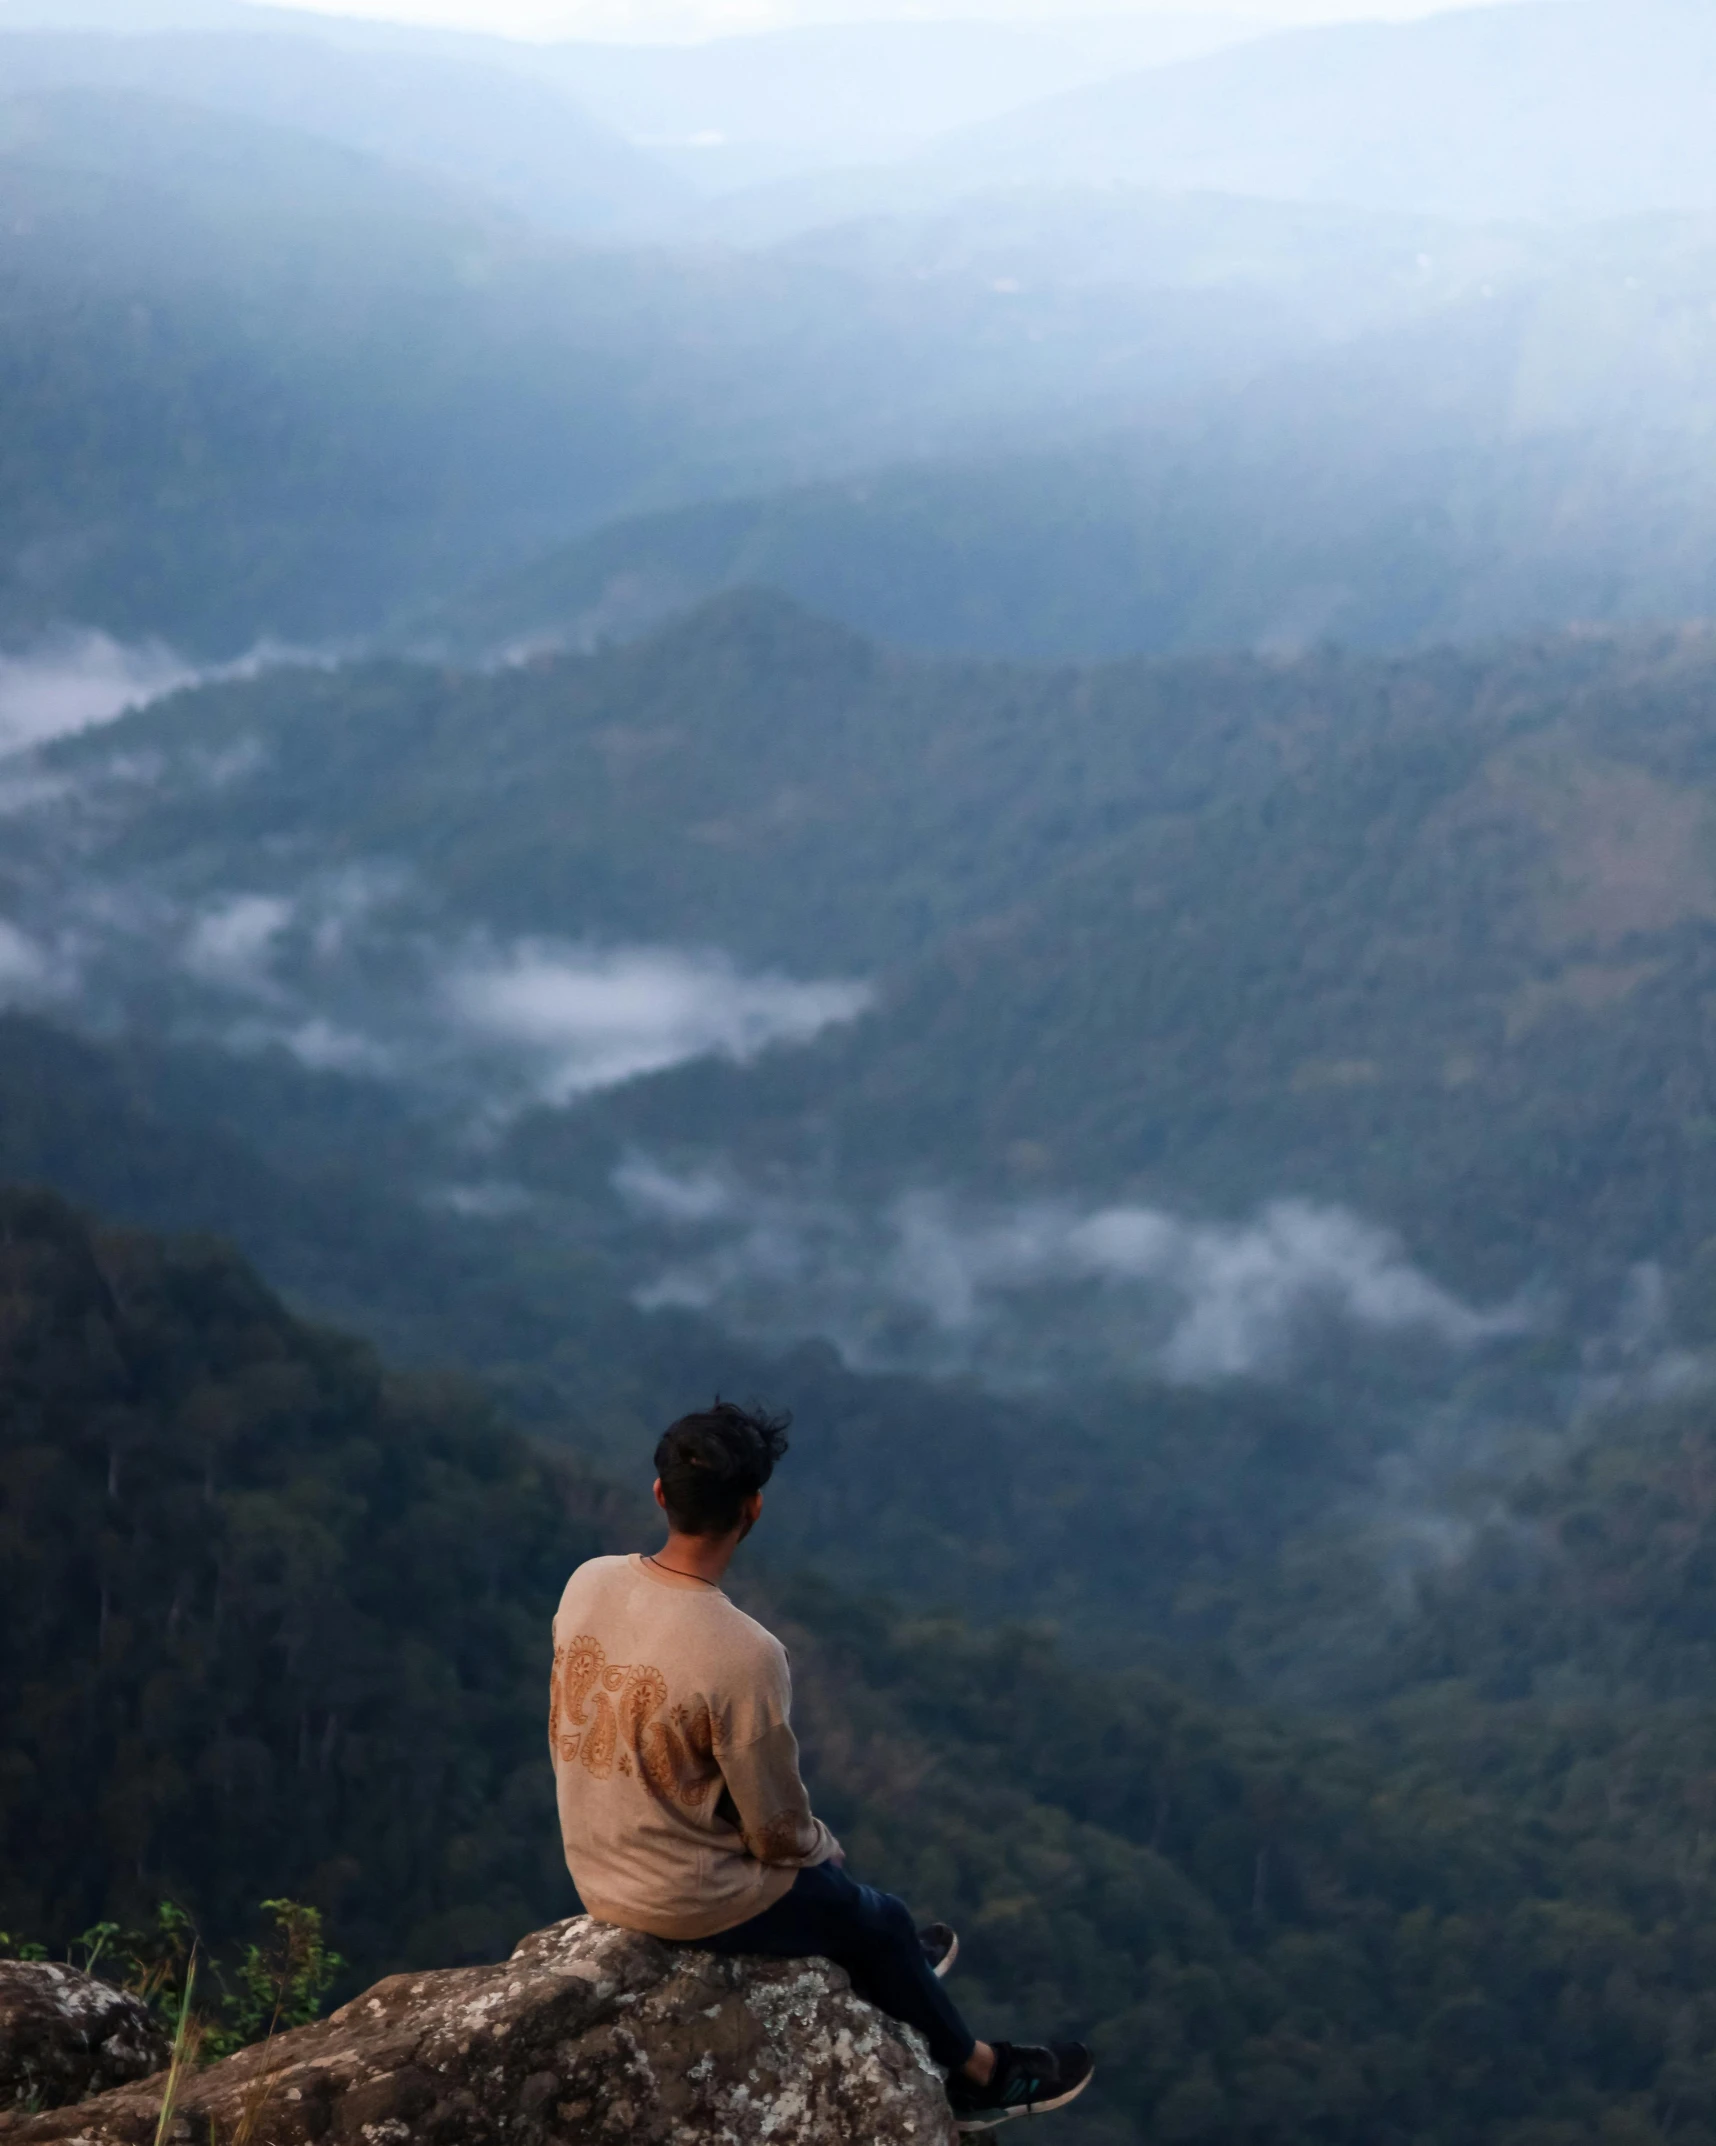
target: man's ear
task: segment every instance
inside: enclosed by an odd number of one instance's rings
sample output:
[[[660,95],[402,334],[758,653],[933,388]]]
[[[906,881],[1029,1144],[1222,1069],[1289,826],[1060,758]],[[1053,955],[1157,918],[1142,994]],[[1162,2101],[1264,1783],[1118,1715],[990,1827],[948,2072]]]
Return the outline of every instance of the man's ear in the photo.
[[[658,1477],[655,1481],[653,1487],[654,1498],[659,1507],[666,1512],[666,1501],[661,1481]]]

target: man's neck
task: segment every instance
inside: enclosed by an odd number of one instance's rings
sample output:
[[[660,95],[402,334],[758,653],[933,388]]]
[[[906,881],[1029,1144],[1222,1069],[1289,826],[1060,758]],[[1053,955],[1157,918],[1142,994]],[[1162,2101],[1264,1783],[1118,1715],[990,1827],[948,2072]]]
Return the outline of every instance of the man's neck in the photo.
[[[736,1534],[717,1537],[682,1535],[671,1530],[662,1549],[652,1555],[651,1561],[658,1569],[688,1580],[718,1585],[728,1569],[738,1546]]]

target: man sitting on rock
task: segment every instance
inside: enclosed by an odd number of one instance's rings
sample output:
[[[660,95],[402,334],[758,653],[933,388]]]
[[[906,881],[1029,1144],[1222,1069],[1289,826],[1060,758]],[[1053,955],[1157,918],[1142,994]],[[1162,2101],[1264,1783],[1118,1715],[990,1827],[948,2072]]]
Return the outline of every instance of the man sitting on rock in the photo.
[[[555,1618],[550,1736],[565,1857],[585,1908],[596,1919],[725,1954],[828,1958],[846,1970],[858,1995],[921,2032],[942,2069],[959,2129],[973,2132],[1064,2105],[1088,2085],[1093,2065],[1080,2044],[1039,2047],[976,2040],[941,1983],[958,1947],[945,1924],[918,1931],[902,1901],[849,1878],[840,1846],[810,1810],[790,1721],[788,1658],[777,1638],[731,1603],[719,1584],[738,1547],[761,1516],[764,1486],[785,1449],[785,1422],[723,1402],[672,1425],[657,1446],[655,1495],[668,1520],[667,1542],[657,1554],[593,1558],[572,1573]]]

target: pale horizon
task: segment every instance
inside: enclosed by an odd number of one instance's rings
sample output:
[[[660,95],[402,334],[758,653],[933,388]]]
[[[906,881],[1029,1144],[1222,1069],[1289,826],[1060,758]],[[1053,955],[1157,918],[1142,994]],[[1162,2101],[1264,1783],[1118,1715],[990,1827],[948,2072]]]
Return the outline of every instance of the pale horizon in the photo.
[[[338,0],[273,0],[273,4],[304,13],[444,30],[475,32],[534,42],[593,39],[609,42],[686,42],[794,28],[866,23],[986,21],[1049,29],[1058,20],[1161,17],[1245,22],[1262,32],[1325,24],[1371,21],[1403,22],[1483,7],[1537,4],[1537,0],[1404,0],[1165,0],[1165,4],[1139,6],[1128,0],[907,0],[696,0],[367,0],[357,7]]]

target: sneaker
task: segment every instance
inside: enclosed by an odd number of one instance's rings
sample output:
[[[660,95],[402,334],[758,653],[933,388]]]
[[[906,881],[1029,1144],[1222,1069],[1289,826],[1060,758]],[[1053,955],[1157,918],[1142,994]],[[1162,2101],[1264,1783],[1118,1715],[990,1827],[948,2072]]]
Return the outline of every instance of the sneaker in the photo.
[[[957,2128],[962,2133],[988,2130],[1015,2118],[1043,2114],[1068,2104],[1089,2085],[1094,2069],[1088,2050],[1076,2042],[1045,2047],[996,2042],[994,2070],[988,2083],[980,2086],[956,2074],[948,2080],[947,2089]]]
[[[919,1929],[917,1933],[918,1939],[933,1973],[939,1978],[944,1978],[955,1963],[959,1950],[959,1940],[954,1930],[944,1922],[933,1922]]]

